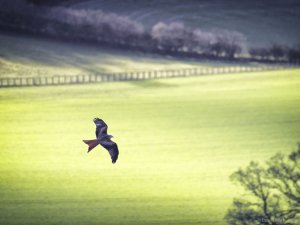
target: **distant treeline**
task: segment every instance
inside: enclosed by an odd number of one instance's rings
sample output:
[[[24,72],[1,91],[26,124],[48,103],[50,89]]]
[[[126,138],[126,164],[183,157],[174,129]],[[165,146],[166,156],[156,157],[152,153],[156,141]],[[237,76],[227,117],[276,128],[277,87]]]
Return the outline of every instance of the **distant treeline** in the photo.
[[[248,51],[245,36],[239,32],[224,30],[217,30],[209,32],[196,28],[187,27],[183,23],[177,22],[168,23],[159,22],[149,29],[145,29],[143,25],[132,20],[127,17],[121,16],[111,13],[105,13],[100,10],[86,9],[77,9],[61,7],[53,7],[31,4],[24,0],[2,0],[0,3],[0,26],[11,29],[36,34],[58,38],[71,41],[83,41],[110,45],[116,47],[175,56],[183,56],[232,59],[240,57],[248,52],[251,57],[256,60],[290,61],[295,62],[299,61],[299,48],[289,47],[290,48],[275,45],[270,48],[252,48]]]
[[[59,5],[60,3],[69,1],[71,0],[25,0],[29,3],[31,3],[37,5]]]
[[[274,45],[268,48],[250,48],[249,50],[249,54],[253,59],[266,60],[285,61],[291,62],[298,63],[300,62],[300,46],[290,47],[282,45],[274,44]]]

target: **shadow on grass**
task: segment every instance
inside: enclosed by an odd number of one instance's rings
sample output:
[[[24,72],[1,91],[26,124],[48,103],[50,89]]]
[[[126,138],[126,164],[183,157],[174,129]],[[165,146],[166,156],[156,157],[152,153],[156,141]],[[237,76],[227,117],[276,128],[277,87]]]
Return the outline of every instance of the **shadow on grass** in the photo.
[[[119,49],[113,49],[105,46],[101,46],[84,43],[69,42],[44,38],[39,38],[29,35],[17,36],[10,33],[0,32],[0,51],[1,53],[0,57],[12,63],[17,63],[27,65],[34,65],[47,66],[55,68],[68,69],[74,69],[75,68],[87,73],[96,74],[100,72],[112,72],[110,68],[126,72],[128,65],[131,69],[133,65],[140,65],[144,71],[142,64],[146,64],[171,67],[176,63],[192,65],[197,64],[197,62],[171,59],[165,57],[138,52],[126,51]]]
[[[174,84],[165,83],[159,80],[143,80],[139,81],[133,81],[129,83],[137,87],[144,88],[163,88],[174,87],[179,86]]]

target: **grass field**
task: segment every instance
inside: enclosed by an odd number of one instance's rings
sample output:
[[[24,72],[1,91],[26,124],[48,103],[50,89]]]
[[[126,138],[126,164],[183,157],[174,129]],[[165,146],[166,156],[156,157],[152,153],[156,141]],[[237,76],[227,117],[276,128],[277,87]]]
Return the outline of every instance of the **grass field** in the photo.
[[[16,36],[12,34],[0,32],[0,78],[15,77],[23,77],[50,76],[65,75],[69,76],[91,74],[140,71],[180,69],[193,68],[213,67],[236,66],[248,66],[263,67],[263,64],[253,63],[244,63],[244,64],[233,62],[215,62],[208,60],[184,59],[176,59],[176,58],[136,52],[117,50],[99,46],[51,40],[22,35]]]
[[[195,60],[177,60],[173,58],[169,58],[160,56],[128,51],[115,50],[104,47],[75,43],[70,43],[32,37],[23,35],[17,36],[6,33],[0,33],[0,77],[32,77],[39,76],[74,75],[121,72],[174,69],[199,67],[222,66],[229,65],[224,63],[219,63],[205,62],[200,63]]]
[[[0,89],[0,132],[1,136],[0,149],[1,164],[0,171],[0,223],[5,225],[16,224],[74,225],[125,224],[194,224],[213,225],[224,224],[223,218],[234,197],[243,191],[229,181],[229,175],[240,167],[247,165],[252,160],[263,162],[278,151],[287,153],[295,149],[300,137],[300,69],[257,73],[169,79],[126,83],[108,83],[77,86],[46,87],[38,88]],[[103,118],[109,125],[109,131],[119,145],[120,153],[119,161],[112,166],[108,153],[99,147],[87,155],[86,147],[80,140],[94,138],[94,126],[91,119],[96,116]]]

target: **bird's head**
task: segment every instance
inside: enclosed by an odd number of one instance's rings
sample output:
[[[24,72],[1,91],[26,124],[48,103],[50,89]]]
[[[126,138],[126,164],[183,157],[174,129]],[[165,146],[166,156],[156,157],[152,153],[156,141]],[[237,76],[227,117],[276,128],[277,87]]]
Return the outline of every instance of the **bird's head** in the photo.
[[[99,121],[101,120],[97,117],[93,119],[93,120],[95,124],[98,120]]]
[[[95,123],[103,121],[97,117],[93,119],[94,124]]]

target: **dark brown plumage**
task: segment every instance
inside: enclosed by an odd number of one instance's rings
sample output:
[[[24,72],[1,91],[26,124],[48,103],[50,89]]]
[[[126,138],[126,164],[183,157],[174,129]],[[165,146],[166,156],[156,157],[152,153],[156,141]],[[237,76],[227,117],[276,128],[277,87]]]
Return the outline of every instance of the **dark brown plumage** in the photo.
[[[98,139],[88,140],[83,140],[83,142],[87,144],[89,146],[88,148],[88,152],[89,152],[93,149],[99,144],[105,148],[109,153],[111,157],[112,161],[112,163],[115,163],[116,162],[118,158],[119,152],[117,144],[113,141],[110,139],[114,136],[107,134],[108,125],[107,127],[107,125],[102,119],[96,118],[93,120],[96,126],[96,138]]]

